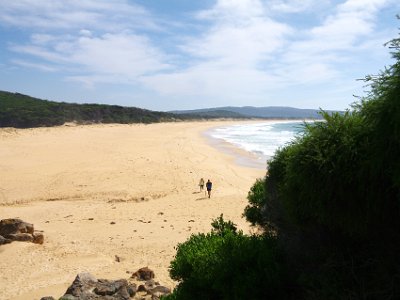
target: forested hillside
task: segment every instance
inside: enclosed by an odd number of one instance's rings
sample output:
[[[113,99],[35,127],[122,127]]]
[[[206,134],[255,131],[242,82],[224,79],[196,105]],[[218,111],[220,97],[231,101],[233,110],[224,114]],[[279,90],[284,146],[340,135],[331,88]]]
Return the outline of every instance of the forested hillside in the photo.
[[[0,127],[8,127],[23,128],[61,125],[66,122],[89,123],[150,123],[180,119],[184,119],[186,116],[178,116],[169,113],[152,111],[133,107],[125,107],[113,105],[89,104],[79,104],[49,101],[35,98],[23,94],[0,91]]]
[[[17,93],[12,93],[4,91],[0,91],[0,127],[7,127],[24,128],[61,125],[67,122],[76,122],[81,124],[102,123],[120,123],[124,124],[133,123],[151,123],[168,121],[210,119],[224,118],[235,119],[304,119],[308,118],[317,119],[321,118],[319,111],[310,109],[301,109],[286,107],[229,107],[180,111],[162,112],[154,111],[133,107],[126,107],[114,105],[94,104],[82,104],[59,102],[44,100]]]
[[[313,109],[302,109],[290,107],[272,107],[274,106],[266,107],[254,107],[250,106],[238,107],[229,106],[227,107],[211,108],[191,110],[171,111],[171,113],[179,114],[194,115],[211,116],[228,117],[255,118],[278,119],[321,119],[322,117],[319,110]]]

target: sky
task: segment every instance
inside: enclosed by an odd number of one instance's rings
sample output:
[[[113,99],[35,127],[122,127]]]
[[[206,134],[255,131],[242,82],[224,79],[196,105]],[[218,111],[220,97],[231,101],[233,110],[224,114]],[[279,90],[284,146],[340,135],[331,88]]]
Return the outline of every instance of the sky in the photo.
[[[99,103],[138,107],[160,111],[192,109],[228,106],[284,106],[331,110],[346,110],[358,99],[353,96],[362,96],[368,88],[361,79],[370,74],[376,74],[394,62],[385,43],[399,35],[400,20],[395,17],[400,13],[400,1],[392,0],[160,0],[0,0],[0,90],[20,93],[48,100],[81,103]]]

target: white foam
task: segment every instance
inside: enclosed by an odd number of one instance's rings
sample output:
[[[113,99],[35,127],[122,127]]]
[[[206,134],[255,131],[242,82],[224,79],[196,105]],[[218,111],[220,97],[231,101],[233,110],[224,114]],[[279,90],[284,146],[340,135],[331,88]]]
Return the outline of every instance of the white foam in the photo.
[[[216,128],[210,131],[210,135],[214,138],[221,139],[247,151],[264,155],[262,156],[272,157],[277,149],[284,146],[294,140],[294,139],[301,131],[302,121],[273,121],[275,122],[236,125]]]

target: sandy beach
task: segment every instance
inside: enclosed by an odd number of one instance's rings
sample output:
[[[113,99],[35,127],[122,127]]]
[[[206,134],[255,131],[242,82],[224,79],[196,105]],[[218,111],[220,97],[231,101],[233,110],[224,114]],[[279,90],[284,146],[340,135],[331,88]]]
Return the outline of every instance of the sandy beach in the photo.
[[[169,278],[168,267],[176,251],[174,247],[194,233],[211,231],[210,221],[223,213],[225,218],[231,220],[247,233],[252,230],[241,215],[247,203],[246,196],[255,179],[265,176],[265,170],[236,164],[233,156],[214,147],[208,142],[204,132],[211,127],[226,125],[227,121],[209,122],[185,122],[144,125],[106,125],[66,126],[20,130],[10,129],[0,129],[0,219],[19,218],[34,225],[36,230],[42,230],[45,237],[44,245],[21,242],[0,246],[0,299],[39,299],[43,296],[61,297],[79,272],[88,271],[98,278],[114,279],[129,278],[130,273],[146,265],[155,272],[157,281],[171,289],[177,284]],[[212,180],[214,188],[210,200],[199,192],[198,182],[201,177]]]

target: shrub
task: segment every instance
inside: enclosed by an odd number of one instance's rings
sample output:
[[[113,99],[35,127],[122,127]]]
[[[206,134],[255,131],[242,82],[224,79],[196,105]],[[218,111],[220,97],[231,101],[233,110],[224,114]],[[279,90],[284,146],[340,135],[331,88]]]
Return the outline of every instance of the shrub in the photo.
[[[325,121],[306,125],[304,134],[288,146],[278,151],[269,163],[269,170],[264,182],[264,193],[252,193],[245,215],[250,222],[264,226],[267,232],[271,232],[271,228],[278,233],[277,241],[288,261],[289,267],[304,290],[307,299],[400,299],[400,105],[400,39],[394,39],[390,44],[396,63],[376,76],[367,76],[366,81],[371,83],[371,91],[357,104],[353,105],[353,110],[342,114],[329,114],[322,112]],[[261,186],[258,181],[252,189]]]
[[[284,269],[276,247],[276,241],[274,237],[248,236],[240,232],[236,233],[231,227],[233,223],[223,221],[222,216],[213,222],[219,228],[211,233],[192,235],[188,241],[178,245],[175,259],[171,262],[170,271],[171,278],[180,282],[170,299],[280,299],[287,292],[283,288]]]
[[[264,180],[258,178],[248,193],[248,197],[249,205],[246,206],[243,215],[252,225],[261,224],[265,225],[262,219],[261,209],[265,202],[265,187]]]
[[[230,232],[235,233],[237,232],[237,229],[236,224],[235,224],[231,221],[225,221],[223,218],[223,214],[221,214],[218,218],[212,221],[211,225],[213,229],[212,228],[212,232],[213,232],[220,235],[225,235],[225,234]]]

